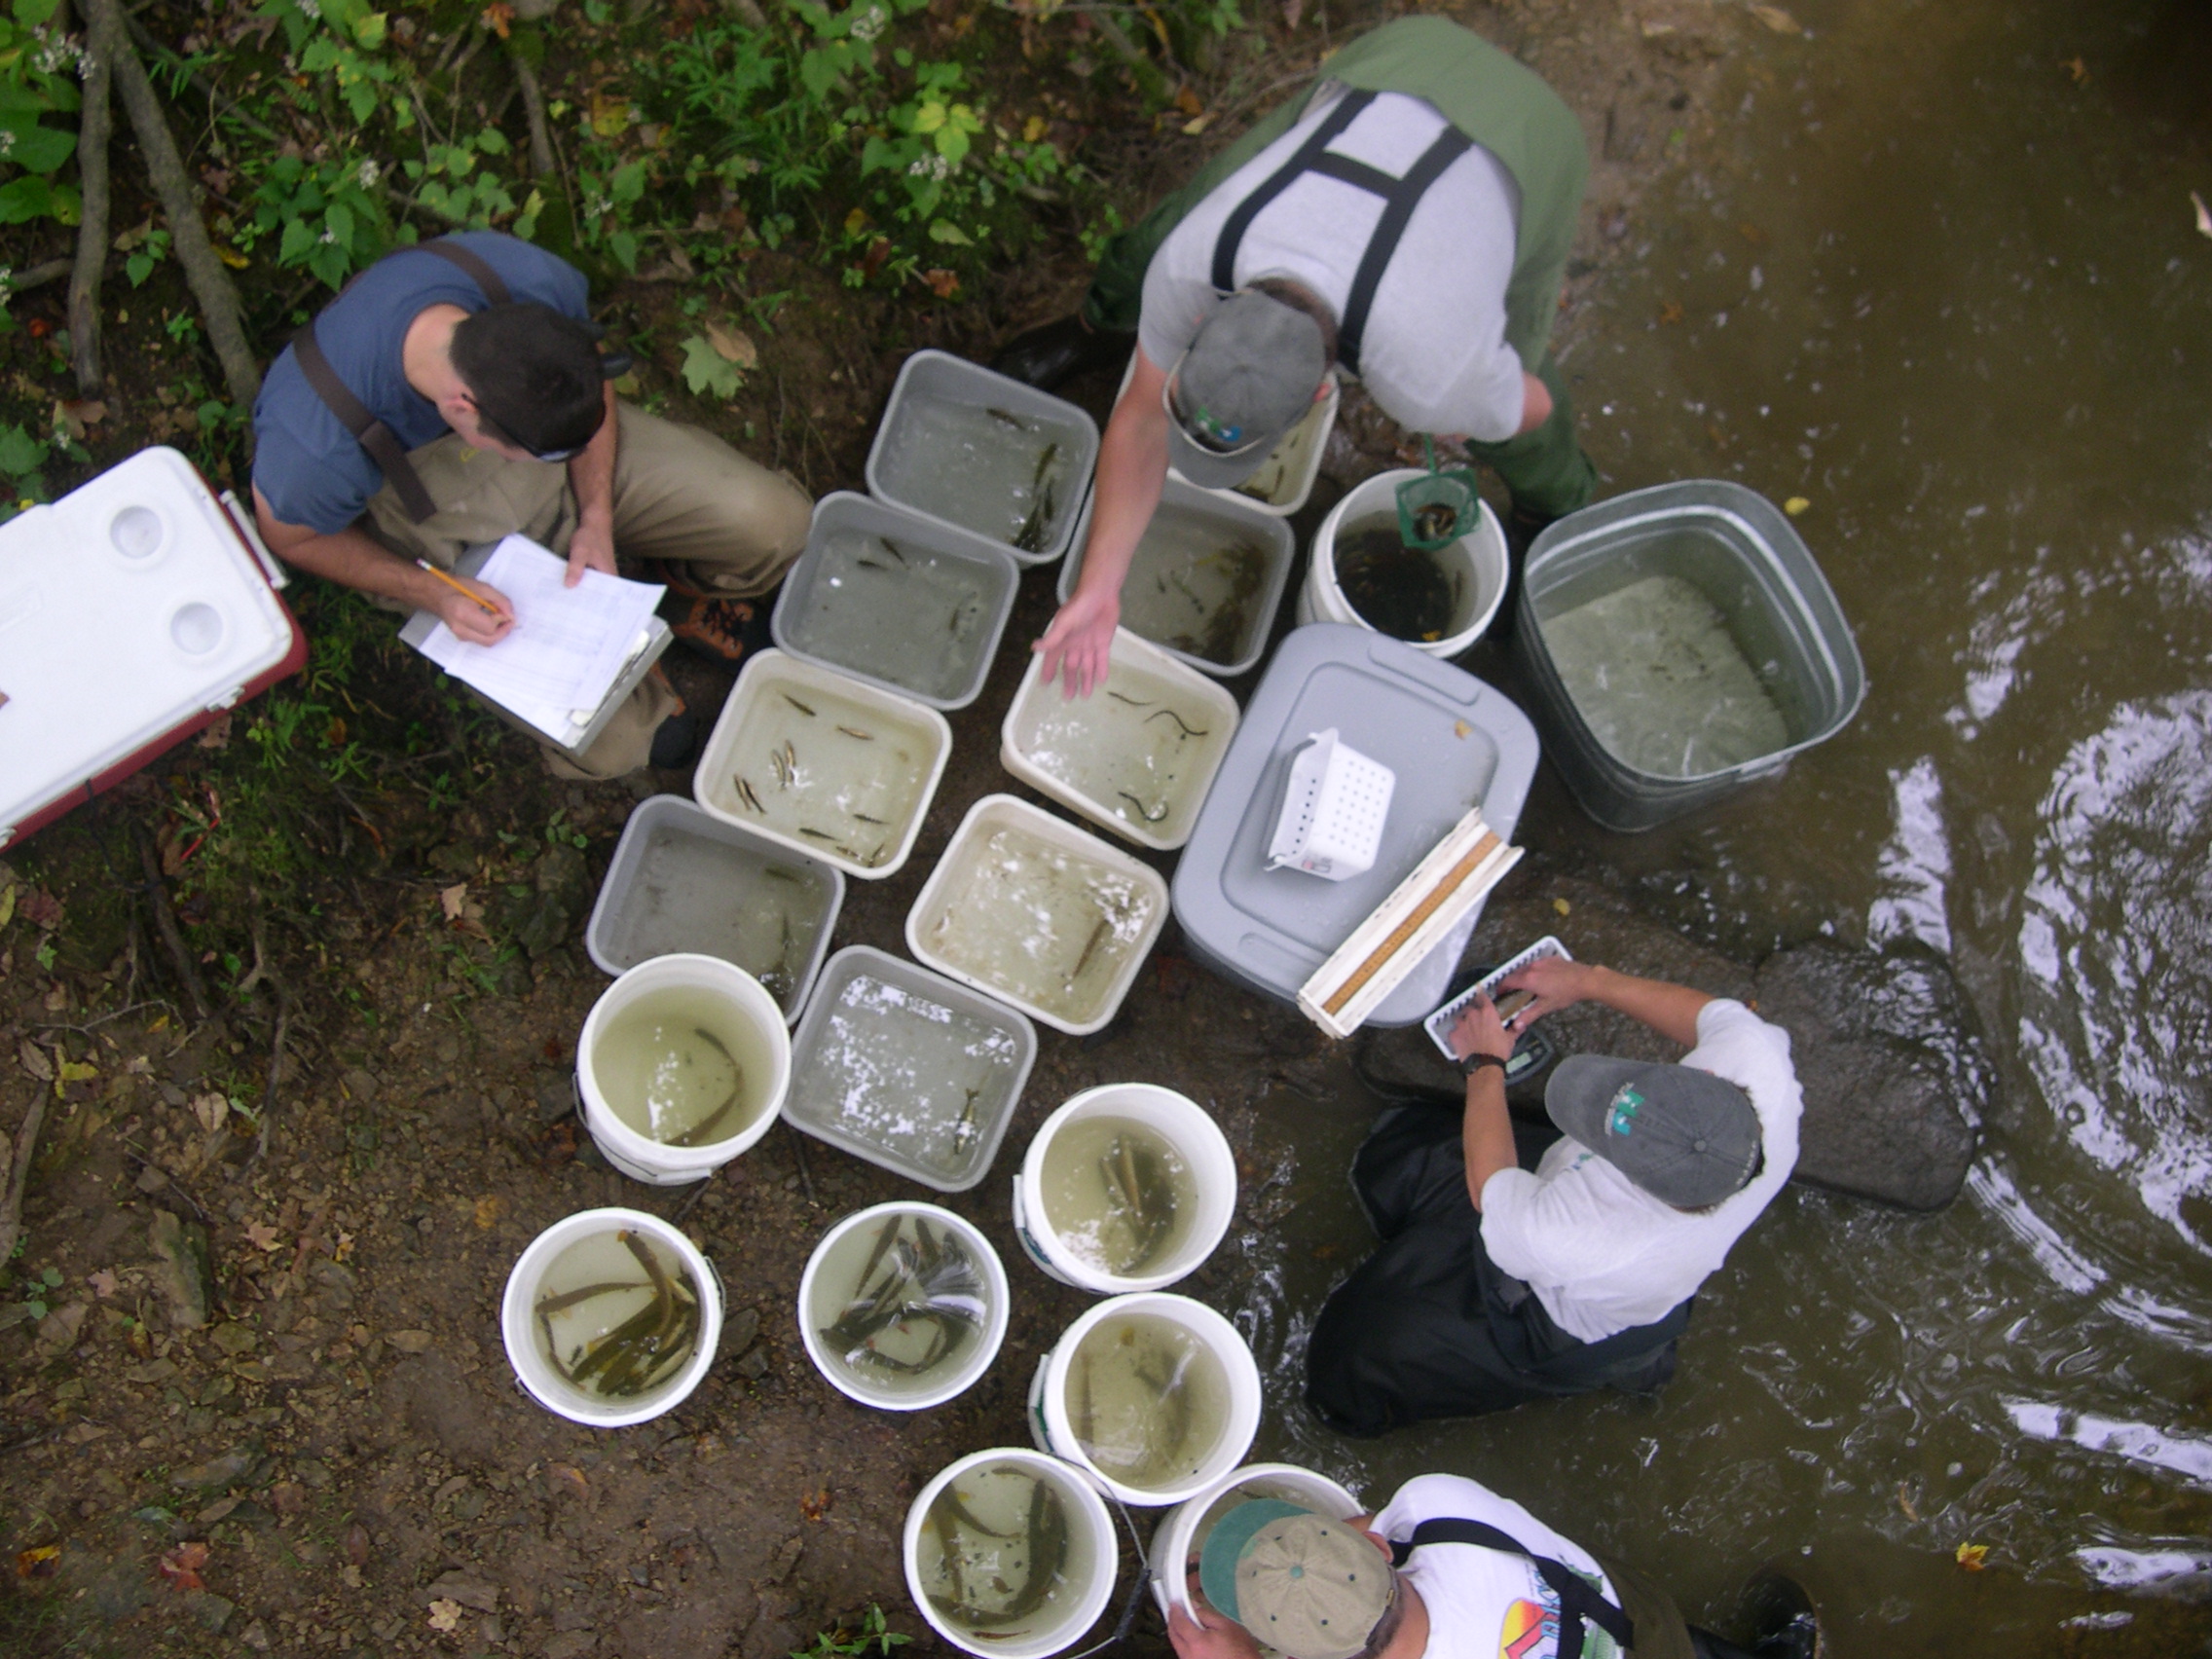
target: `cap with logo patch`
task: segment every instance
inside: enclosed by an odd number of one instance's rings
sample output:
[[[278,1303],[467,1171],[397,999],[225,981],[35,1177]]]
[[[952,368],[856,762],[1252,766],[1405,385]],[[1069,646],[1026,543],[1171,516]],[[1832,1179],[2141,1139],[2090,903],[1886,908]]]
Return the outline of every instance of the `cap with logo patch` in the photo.
[[[1290,1659],[1355,1659],[1394,1595],[1394,1575],[1388,1562],[1358,1530],[1285,1501],[1254,1498],[1229,1511],[1211,1529],[1200,1556],[1200,1586],[1210,1605]]]
[[[1563,1132],[1612,1163],[1640,1187],[1678,1209],[1699,1209],[1719,1202],[1745,1187],[1758,1165],[1764,1139],[1758,1114],[1743,1088],[1711,1073],[1688,1066],[1577,1054],[1560,1063],[1544,1091],[1547,1114]]]
[[[1221,301],[1200,325],[1189,348],[1172,367],[1162,397],[1169,415],[1169,461],[1188,481],[1204,488],[1232,488],[1251,475],[1311,406],[1329,366],[1321,329],[1311,316],[1265,292],[1246,288]]]

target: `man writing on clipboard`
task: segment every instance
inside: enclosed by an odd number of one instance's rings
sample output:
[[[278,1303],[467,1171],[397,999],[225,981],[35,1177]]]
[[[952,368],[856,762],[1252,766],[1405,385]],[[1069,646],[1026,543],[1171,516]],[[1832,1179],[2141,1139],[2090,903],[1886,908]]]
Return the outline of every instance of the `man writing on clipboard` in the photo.
[[[589,569],[615,574],[615,552],[654,562],[648,574],[689,602],[674,626],[678,638],[730,660],[765,636],[756,600],[774,586],[803,547],[812,507],[803,492],[711,435],[617,403],[586,312],[586,278],[554,255],[506,235],[475,231],[395,251],[360,275],[273,363],[255,406],[254,503],[262,536],[286,563],[401,607],[432,611],[464,642],[494,644],[513,627],[512,606],[491,586],[469,582],[465,591],[416,567],[419,560],[448,572],[464,550],[517,533],[568,556],[570,586]],[[691,721],[658,672],[645,681],[578,762],[547,750],[548,764],[563,776],[615,777],[648,763],[679,764],[690,745]]]
[[[1510,488],[1516,550],[1552,519],[1587,504],[1597,484],[1547,346],[1588,167],[1578,121],[1535,75],[1460,25],[1426,16],[1384,24],[1322,62],[1313,82],[1110,246],[1082,313],[1013,340],[992,367],[1045,387],[1079,370],[1121,360],[1135,330],[1136,365],[1108,424],[1098,463],[1096,512],[1077,587],[1038,644],[1045,674],[1087,695],[1105,679],[1123,580],[1158,502],[1168,465],[1199,487],[1228,488],[1246,480],[1321,395],[1332,364],[1357,374],[1380,408],[1406,430],[1469,437],[1471,455],[1494,468]]]

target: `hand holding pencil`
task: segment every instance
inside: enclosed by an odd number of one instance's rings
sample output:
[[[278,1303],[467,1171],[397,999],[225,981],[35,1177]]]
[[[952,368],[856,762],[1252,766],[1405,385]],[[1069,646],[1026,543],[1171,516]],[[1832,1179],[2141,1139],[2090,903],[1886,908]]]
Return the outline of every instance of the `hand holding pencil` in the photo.
[[[511,605],[498,589],[470,578],[457,577],[433,567],[426,561],[417,560],[418,567],[449,590],[425,608],[434,611],[457,638],[468,644],[494,645],[514,627],[515,618]]]

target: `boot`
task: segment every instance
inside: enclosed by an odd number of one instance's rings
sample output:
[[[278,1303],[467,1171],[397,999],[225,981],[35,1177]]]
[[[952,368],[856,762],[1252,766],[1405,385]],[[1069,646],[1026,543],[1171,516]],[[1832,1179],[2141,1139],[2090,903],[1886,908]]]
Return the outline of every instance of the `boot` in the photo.
[[[1048,392],[1079,373],[1097,368],[1117,366],[1124,360],[1135,343],[1133,334],[1092,329],[1078,313],[1025,331],[1007,344],[989,363],[991,370]]]

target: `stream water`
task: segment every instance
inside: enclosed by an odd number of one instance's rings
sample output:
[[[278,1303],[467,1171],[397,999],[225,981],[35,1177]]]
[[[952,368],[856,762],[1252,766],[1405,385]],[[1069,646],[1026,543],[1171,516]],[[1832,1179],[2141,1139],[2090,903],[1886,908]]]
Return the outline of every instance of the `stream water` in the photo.
[[[1945,953],[1963,976],[2002,1066],[2003,1097],[1967,1193],[1944,1214],[1918,1218],[1792,1188],[1710,1281],[1660,1403],[1594,1398],[1353,1444],[1325,1433],[1296,1405],[1306,1334],[1320,1297],[1368,1245],[1341,1172],[1361,1128],[1340,1107],[1278,1089],[1264,1107],[1298,1158],[1268,1223],[1231,1240],[1260,1283],[1239,1319],[1270,1379],[1259,1455],[1308,1463],[1379,1499],[1414,1472],[1461,1468],[1668,1580],[1691,1613],[1725,1621],[1749,1573],[1786,1559],[1823,1601],[1834,1655],[2202,1652],[2212,1517],[2212,1138],[2205,1088],[2212,955],[2212,243],[2194,231],[2189,190],[2212,196],[2212,8],[2183,0],[1790,0],[1810,38],[1762,34],[1729,65],[1728,122],[1644,201],[1563,353],[1608,493],[1682,476],[1725,476],[1811,505],[1797,521],[1855,622],[1873,689],[1854,726],[1769,785],[1638,839],[1596,831],[1550,786],[1522,821],[1525,836],[1587,846],[1685,925],[1746,957],[1821,933]],[[1988,1545],[1986,1571],[1962,1571],[1956,1549]]]

